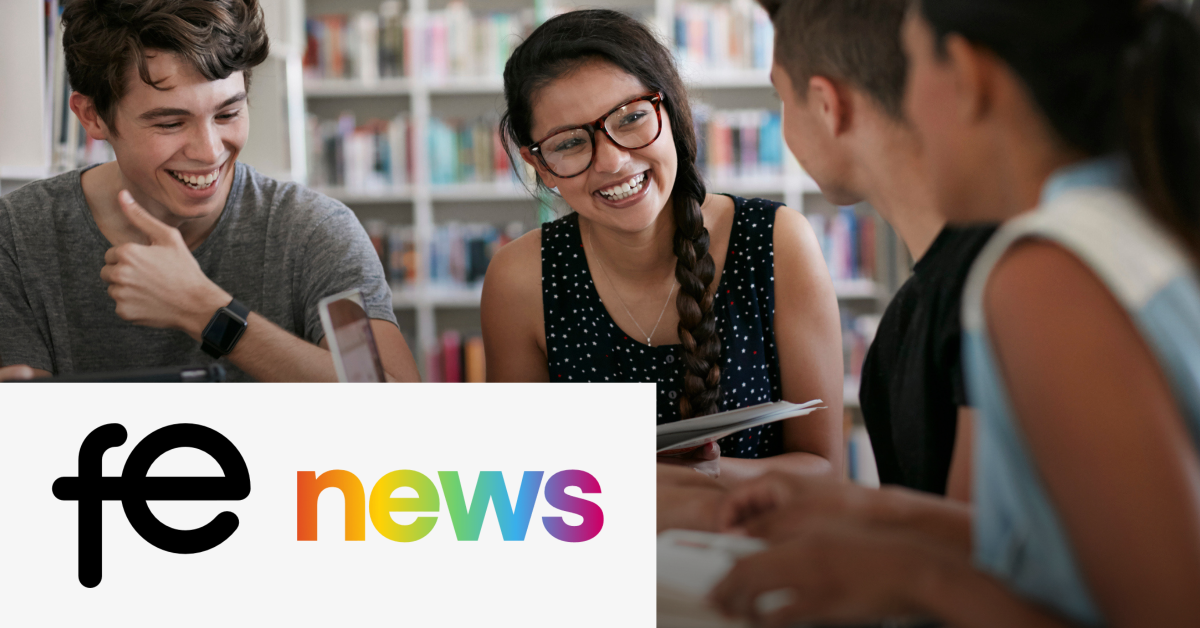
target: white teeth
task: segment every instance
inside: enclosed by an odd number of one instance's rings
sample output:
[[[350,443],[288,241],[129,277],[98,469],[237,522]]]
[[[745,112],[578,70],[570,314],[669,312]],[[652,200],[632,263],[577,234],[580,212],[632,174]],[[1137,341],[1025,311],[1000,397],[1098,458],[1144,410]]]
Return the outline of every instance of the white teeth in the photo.
[[[216,180],[219,175],[219,171],[215,171],[207,175],[200,176],[194,175],[188,175],[172,171],[168,171],[172,176],[188,185],[194,189],[204,189],[208,187]]]
[[[601,195],[611,200],[621,200],[640,192],[645,178],[644,173],[636,176],[627,182],[600,191]]]

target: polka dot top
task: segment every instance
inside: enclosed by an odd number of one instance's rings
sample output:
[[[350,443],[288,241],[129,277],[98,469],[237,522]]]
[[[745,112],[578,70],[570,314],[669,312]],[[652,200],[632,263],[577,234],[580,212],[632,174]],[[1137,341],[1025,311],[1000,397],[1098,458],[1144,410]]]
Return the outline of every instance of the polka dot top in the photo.
[[[595,289],[584,251],[576,213],[542,225],[543,310],[550,381],[555,382],[653,382],[657,383],[657,424],[680,421],[679,406],[683,377],[682,345],[648,346],[624,333],[609,314]],[[774,299],[773,228],[778,202],[732,197],[735,207],[729,247],[714,305],[721,345],[721,411],[781,400],[780,374],[773,330]],[[722,457],[757,458],[783,454],[782,426],[777,422],[735,433],[719,441]]]

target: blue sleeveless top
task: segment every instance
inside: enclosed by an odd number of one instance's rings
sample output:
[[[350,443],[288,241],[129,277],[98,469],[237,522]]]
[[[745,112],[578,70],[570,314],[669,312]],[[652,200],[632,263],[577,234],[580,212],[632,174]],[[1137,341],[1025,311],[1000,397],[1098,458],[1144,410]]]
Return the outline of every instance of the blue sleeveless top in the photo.
[[[1144,211],[1141,201],[1133,195],[1128,162],[1122,157],[1107,157],[1077,164],[1057,172],[1044,188],[1040,208],[1006,223],[976,260],[964,296],[964,358],[969,392],[978,409],[974,446],[973,491],[975,510],[973,521],[974,561],[979,568],[1000,578],[1022,595],[1039,602],[1084,625],[1101,626],[1105,624],[1074,557],[1070,543],[1013,412],[990,342],[981,299],[990,270],[1013,243],[1028,236],[1051,241],[1071,252],[1094,272],[1129,314],[1169,379],[1175,401],[1184,417],[1195,448],[1200,449],[1200,281],[1183,248]]]
[[[542,225],[542,263],[543,311],[550,382],[655,382],[657,386],[657,425],[680,420],[678,396],[682,393],[683,368],[682,345],[649,346],[626,334],[615,323],[596,291],[583,248],[577,213]],[[768,200],[732,197],[735,207],[729,247],[713,306],[721,343],[721,411],[781,400],[781,384],[773,330],[774,300],[773,231],[776,210],[782,205]],[[722,457],[757,458],[782,454],[784,445],[781,422],[737,432],[718,441]]]

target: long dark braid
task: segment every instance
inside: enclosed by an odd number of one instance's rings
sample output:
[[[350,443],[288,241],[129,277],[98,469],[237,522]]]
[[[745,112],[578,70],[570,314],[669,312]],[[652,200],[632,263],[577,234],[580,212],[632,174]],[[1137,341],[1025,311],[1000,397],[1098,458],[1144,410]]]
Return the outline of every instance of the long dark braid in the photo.
[[[501,139],[510,155],[532,142],[532,98],[535,92],[550,82],[592,60],[604,60],[640,80],[647,88],[664,93],[663,103],[670,121],[678,163],[670,201],[676,228],[672,247],[677,259],[675,275],[681,287],[676,301],[680,319],[678,331],[684,350],[684,387],[679,403],[683,419],[719,412],[721,343],[709,287],[715,276],[715,265],[709,250],[709,235],[700,210],[707,191],[696,165],[696,139],[688,97],[669,50],[638,20],[616,11],[596,9],[571,12],[549,19],[516,48],[506,64],[504,75],[506,111],[501,119]]]

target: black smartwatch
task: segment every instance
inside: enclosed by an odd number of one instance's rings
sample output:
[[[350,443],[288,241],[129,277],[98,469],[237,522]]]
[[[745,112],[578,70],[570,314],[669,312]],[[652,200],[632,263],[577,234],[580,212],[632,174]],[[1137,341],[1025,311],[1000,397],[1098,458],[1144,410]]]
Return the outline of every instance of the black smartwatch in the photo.
[[[208,354],[214,358],[218,359],[232,352],[248,325],[249,309],[234,298],[229,305],[218,309],[204,330],[201,339],[201,347]]]

